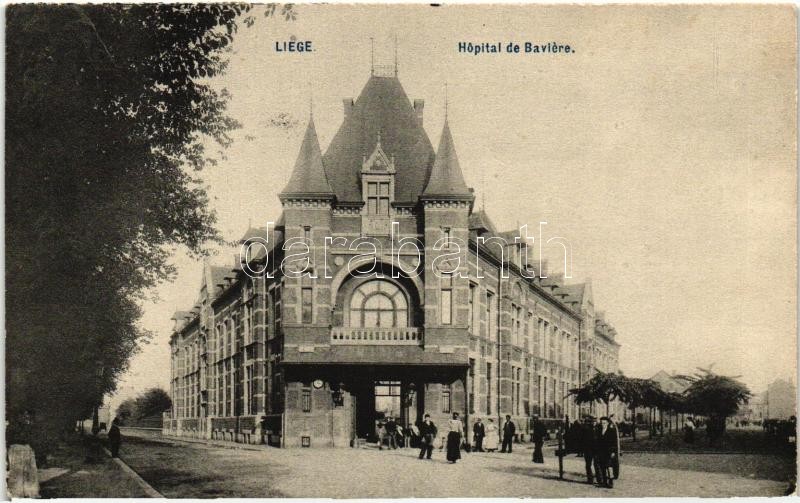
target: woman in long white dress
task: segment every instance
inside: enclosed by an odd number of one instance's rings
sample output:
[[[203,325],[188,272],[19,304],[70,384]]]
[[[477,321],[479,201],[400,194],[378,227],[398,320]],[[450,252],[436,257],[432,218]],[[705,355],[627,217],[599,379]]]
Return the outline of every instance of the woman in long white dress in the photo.
[[[497,450],[499,442],[499,431],[498,426],[494,423],[493,419],[489,418],[486,427],[486,435],[483,446],[485,450],[489,452],[493,452]]]

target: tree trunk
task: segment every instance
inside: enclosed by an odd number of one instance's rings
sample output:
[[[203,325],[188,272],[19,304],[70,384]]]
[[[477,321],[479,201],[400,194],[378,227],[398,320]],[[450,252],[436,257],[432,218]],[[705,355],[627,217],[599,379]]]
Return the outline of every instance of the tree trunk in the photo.
[[[636,413],[636,409],[637,408],[633,407],[632,412],[632,430],[631,428],[632,441],[636,442],[636,420],[637,422]]]

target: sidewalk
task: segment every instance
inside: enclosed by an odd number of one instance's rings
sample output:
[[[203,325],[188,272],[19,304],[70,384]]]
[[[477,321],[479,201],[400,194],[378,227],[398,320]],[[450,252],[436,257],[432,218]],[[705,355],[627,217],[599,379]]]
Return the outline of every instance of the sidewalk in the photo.
[[[146,498],[151,496],[134,477],[120,466],[103,451],[99,439],[77,436],[55,449],[46,465],[38,470],[40,478],[40,496],[46,498]]]

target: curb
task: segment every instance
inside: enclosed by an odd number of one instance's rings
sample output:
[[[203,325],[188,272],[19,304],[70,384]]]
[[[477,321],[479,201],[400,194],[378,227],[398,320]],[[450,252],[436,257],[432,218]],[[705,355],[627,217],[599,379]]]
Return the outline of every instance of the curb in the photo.
[[[107,448],[103,447],[103,449],[108,456],[115,462],[127,473],[131,476],[134,480],[143,490],[148,497],[153,498],[164,498],[166,497],[156,490],[143,479],[142,479],[140,475],[131,468],[123,461],[118,457],[115,459]]]

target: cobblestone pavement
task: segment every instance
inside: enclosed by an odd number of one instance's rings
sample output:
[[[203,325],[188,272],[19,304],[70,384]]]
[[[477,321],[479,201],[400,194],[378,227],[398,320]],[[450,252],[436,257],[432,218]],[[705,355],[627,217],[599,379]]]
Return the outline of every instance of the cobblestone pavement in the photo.
[[[235,497],[279,496],[298,497],[567,497],[690,496],[765,496],[782,495],[788,487],[786,483],[730,474],[623,465],[622,475],[613,489],[603,489],[586,484],[583,472],[583,459],[572,456],[565,458],[565,480],[558,480],[558,462],[551,452],[544,465],[530,463],[531,450],[527,445],[516,449],[513,454],[487,453],[465,453],[457,465],[447,464],[443,451],[436,450],[431,461],[417,459],[415,449],[379,450],[373,449],[277,449],[235,450],[193,443],[173,443],[131,442],[123,449],[123,458],[159,491],[169,497],[213,495]],[[182,474],[182,483],[159,478],[159,461],[167,472]],[[180,450],[180,455],[169,452]]]

